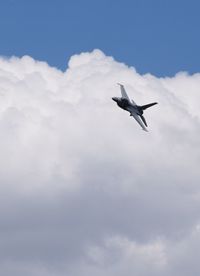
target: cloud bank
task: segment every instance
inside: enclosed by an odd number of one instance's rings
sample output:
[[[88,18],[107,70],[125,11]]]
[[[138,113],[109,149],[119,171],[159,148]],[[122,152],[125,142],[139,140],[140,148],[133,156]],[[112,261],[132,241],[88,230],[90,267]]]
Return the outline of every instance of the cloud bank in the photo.
[[[173,276],[196,275],[199,267],[200,247],[200,189],[199,185],[200,173],[199,167],[200,159],[199,137],[200,131],[199,91],[200,83],[200,74],[190,75],[182,72],[171,78],[158,78],[150,74],[139,75],[136,70],[116,61],[99,50],[72,56],[65,73],[42,62],[37,61],[27,56],[20,58],[0,59],[0,224],[0,260],[1,274],[5,276],[17,275],[44,276],[90,276],[169,275]],[[111,97],[121,95],[117,82],[124,84],[130,96],[140,105],[155,101],[160,104],[146,111],[145,116],[150,129],[148,133],[143,132],[126,111],[118,109]]]

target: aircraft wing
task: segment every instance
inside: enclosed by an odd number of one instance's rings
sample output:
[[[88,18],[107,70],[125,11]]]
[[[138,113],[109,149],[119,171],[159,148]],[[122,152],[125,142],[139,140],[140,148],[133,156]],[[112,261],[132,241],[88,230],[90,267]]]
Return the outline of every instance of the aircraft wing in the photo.
[[[122,84],[118,83],[118,84],[120,87],[122,98],[125,98],[129,100],[129,102],[130,102],[135,105],[137,104],[132,100],[129,99],[131,98],[129,98],[126,91],[125,90],[124,86]]]
[[[123,85],[119,83],[118,84],[120,87],[122,98],[125,98],[129,100],[130,103],[130,100],[127,94]]]
[[[131,112],[131,116],[135,117],[134,118],[142,128],[144,131],[148,131],[145,126],[141,119],[135,112]]]

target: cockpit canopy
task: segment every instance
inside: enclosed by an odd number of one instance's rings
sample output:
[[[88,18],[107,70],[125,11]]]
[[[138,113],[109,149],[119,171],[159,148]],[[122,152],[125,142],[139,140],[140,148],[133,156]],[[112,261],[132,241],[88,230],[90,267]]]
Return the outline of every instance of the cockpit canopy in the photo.
[[[130,105],[129,100],[125,98],[113,97],[112,100],[114,100],[118,105],[119,106],[124,109],[125,109]]]

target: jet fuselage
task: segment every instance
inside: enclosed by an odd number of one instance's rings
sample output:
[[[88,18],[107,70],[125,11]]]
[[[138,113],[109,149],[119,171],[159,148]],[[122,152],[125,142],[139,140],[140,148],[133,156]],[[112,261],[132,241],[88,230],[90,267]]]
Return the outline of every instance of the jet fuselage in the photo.
[[[147,131],[146,126],[147,128],[147,124],[145,119],[143,115],[143,110],[145,110],[150,107],[158,103],[156,102],[154,102],[149,104],[138,106],[132,99],[131,101],[127,94],[123,85],[119,83],[118,83],[120,87],[122,97],[112,97],[112,100],[116,102],[119,107],[129,112],[130,112],[130,116],[134,117],[134,118],[142,128],[145,131]]]
[[[138,106],[133,104],[127,99],[125,98],[114,97],[112,98],[114,102],[115,101],[119,107],[129,112],[132,112],[134,108],[136,114],[138,115],[142,115],[143,114],[143,110]]]

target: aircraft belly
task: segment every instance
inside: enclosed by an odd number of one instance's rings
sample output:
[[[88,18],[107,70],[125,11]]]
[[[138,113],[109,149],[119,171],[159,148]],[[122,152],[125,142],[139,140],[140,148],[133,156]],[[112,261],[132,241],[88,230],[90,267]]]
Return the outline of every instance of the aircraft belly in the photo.
[[[128,106],[126,110],[130,112],[131,113],[135,112],[133,113],[137,114],[137,109],[132,106]]]

